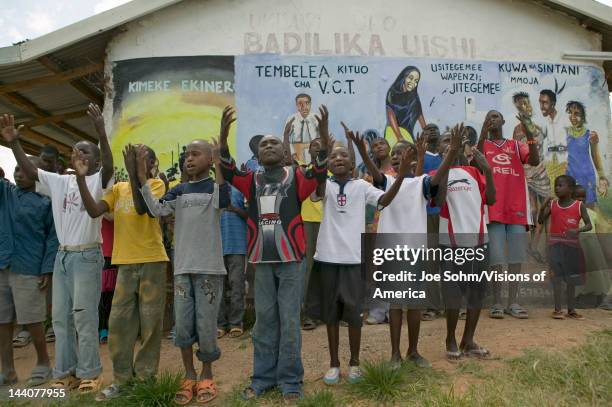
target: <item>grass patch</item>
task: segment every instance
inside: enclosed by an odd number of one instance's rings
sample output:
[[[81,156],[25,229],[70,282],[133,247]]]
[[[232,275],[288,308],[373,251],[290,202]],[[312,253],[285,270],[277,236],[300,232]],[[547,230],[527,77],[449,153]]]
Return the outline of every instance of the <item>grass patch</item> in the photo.
[[[363,374],[362,380],[350,386],[353,393],[359,397],[378,401],[384,403],[394,402],[400,399],[403,395],[406,378],[401,368],[394,368],[388,361],[379,361],[377,362],[364,362],[361,367]]]
[[[343,405],[335,396],[330,390],[319,390],[302,398],[297,404],[298,407],[335,407]]]
[[[104,403],[105,406],[120,407],[139,407],[143,406],[160,407],[166,407],[175,406],[174,400],[176,392],[180,389],[182,375],[178,373],[163,372],[155,378],[139,381],[135,381],[127,386],[125,390],[121,396]]]

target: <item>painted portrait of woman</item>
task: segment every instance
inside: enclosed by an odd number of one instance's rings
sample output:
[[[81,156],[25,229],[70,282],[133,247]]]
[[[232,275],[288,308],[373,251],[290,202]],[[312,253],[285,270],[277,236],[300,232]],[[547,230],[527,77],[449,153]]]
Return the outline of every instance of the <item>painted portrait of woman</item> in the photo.
[[[400,140],[405,140],[411,143],[415,142],[414,129],[417,120],[422,129],[426,124],[418,92],[418,86],[421,79],[421,74],[418,68],[414,66],[406,66],[400,73],[388,91],[386,99],[387,127],[385,133],[385,138],[393,145]]]

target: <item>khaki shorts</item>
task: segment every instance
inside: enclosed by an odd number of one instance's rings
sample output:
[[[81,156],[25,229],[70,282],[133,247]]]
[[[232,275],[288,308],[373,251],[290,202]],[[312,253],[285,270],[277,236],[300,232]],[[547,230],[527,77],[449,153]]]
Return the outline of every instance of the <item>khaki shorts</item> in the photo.
[[[46,290],[40,290],[39,285],[39,276],[19,274],[10,272],[8,269],[0,269],[0,324],[10,323],[16,320],[18,324],[23,325],[44,322],[46,318],[46,299],[47,295]]]

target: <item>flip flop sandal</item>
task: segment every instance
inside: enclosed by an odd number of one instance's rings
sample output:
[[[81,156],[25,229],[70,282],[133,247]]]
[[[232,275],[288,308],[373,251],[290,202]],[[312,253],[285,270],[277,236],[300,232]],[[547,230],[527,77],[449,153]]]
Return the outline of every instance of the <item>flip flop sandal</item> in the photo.
[[[243,335],[244,333],[243,329],[235,327],[236,328],[231,328],[228,335],[229,335],[230,338],[237,338]]]
[[[495,319],[504,319],[504,311],[502,307],[497,305],[496,305],[492,307],[489,312],[489,317]]]
[[[461,351],[446,351],[446,359],[451,362],[456,362],[460,360],[462,358],[463,354]]]
[[[316,329],[317,325],[314,321],[310,320],[305,320],[303,324],[302,325],[302,329],[305,330],[312,330]]]
[[[256,399],[258,396],[257,392],[251,387],[247,387],[241,392],[241,396],[243,400],[247,401]]]
[[[433,311],[424,311],[421,316],[421,320],[424,321],[432,321],[436,319],[436,313]]]
[[[50,387],[54,389],[63,389],[67,391],[73,390],[79,387],[80,383],[80,380],[74,376],[71,375],[60,379],[56,379],[55,381],[51,383]]]
[[[351,366],[349,369],[349,373],[347,377],[347,381],[351,384],[354,384],[362,380],[363,376],[362,370],[361,370],[359,366]]]
[[[4,373],[0,373],[0,386],[7,386],[17,384],[18,380],[16,376],[12,379],[9,380],[5,374]]]
[[[193,398],[194,394],[194,389],[197,382],[194,380],[186,379],[182,379],[180,390],[175,394],[174,400],[176,404],[181,405],[186,405],[190,403]]]
[[[55,342],[55,336],[54,331],[52,327],[49,327],[46,332],[45,337],[46,342],[49,343]]]
[[[21,348],[27,346],[32,340],[31,334],[27,331],[23,330],[25,331],[20,331],[13,339],[13,347],[16,348]]]
[[[39,386],[46,383],[52,377],[52,372],[51,368],[44,366],[37,366],[33,368],[33,369],[29,378],[26,383],[26,387],[34,387]]]
[[[223,337],[227,334],[227,330],[223,329],[217,329],[217,339],[221,339]]]
[[[470,357],[471,357],[483,360],[489,360],[493,359],[491,353],[487,349],[483,348],[476,348],[478,349],[464,350],[462,351],[465,356]]]
[[[466,320],[467,318],[467,312],[465,310],[461,310],[458,317],[459,320]]]
[[[95,400],[100,402],[110,400],[119,397],[121,390],[117,385],[113,384],[111,384],[106,388],[100,391],[100,393],[96,396]]]
[[[99,392],[102,386],[102,383],[100,378],[95,378],[97,379],[82,379],[78,388],[80,393],[82,394],[86,394],[94,392]]]
[[[552,314],[552,318],[561,320],[565,319],[565,316],[562,311],[554,311]]]
[[[567,313],[567,318],[577,320],[583,320],[586,318],[580,314],[578,314],[575,310]]]
[[[212,379],[205,379],[198,382],[196,386],[196,399],[199,404],[204,404],[209,402],[216,398],[218,394],[218,391]]]
[[[519,304],[513,304],[504,312],[515,318],[520,319],[528,319],[528,315],[527,311],[522,308]]]

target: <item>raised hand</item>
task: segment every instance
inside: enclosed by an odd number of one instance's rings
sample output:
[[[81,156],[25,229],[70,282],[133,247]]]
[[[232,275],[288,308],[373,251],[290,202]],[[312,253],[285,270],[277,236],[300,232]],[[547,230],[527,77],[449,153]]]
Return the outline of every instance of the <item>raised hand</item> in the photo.
[[[599,137],[597,132],[592,130],[590,133],[589,140],[590,144],[598,144],[599,142]]]
[[[412,162],[414,161],[415,149],[407,149],[402,152],[402,156],[398,173],[398,178],[405,178],[412,170]]]
[[[318,123],[319,133],[322,143],[323,149],[329,145],[329,113],[327,107],[323,104],[319,109],[319,115],[316,115],[315,117]]]
[[[488,135],[491,128],[491,121],[489,117],[487,117],[484,122],[482,126],[478,144],[480,144],[480,141],[488,139]]]
[[[490,166],[486,158],[482,152],[475,148],[472,149],[473,158],[477,164],[478,166],[482,171],[484,173],[491,170]]]
[[[427,137],[424,135],[419,135],[421,136],[417,136],[416,145],[417,156],[420,157],[424,157],[426,153],[428,146]]]
[[[124,162],[125,168],[129,176],[133,177],[137,176],[136,159],[136,150],[132,144],[128,144],[123,151]]]
[[[2,138],[8,143],[10,143],[18,139],[19,133],[25,126],[21,125],[15,128],[14,119],[14,115],[5,114],[0,117],[0,133],[2,134]]]
[[[139,181],[142,186],[146,183],[148,176],[148,156],[146,148],[142,145],[137,147],[135,154],[135,163],[136,173]]]
[[[224,108],[222,115],[220,129],[219,144],[219,148],[226,151],[228,148],[228,141],[229,133],[232,123],[236,122],[235,112],[234,108],[229,105]]]
[[[348,126],[343,122],[340,123],[344,129],[347,139],[352,141],[357,148],[358,152],[359,152],[360,156],[364,157],[364,155],[367,155],[367,147],[365,138],[361,137],[359,132],[354,132],[348,128]]]
[[[450,150],[456,152],[460,150],[463,144],[464,134],[465,130],[466,130],[463,123],[461,123],[456,125],[451,129],[451,133]]]
[[[91,120],[96,130],[99,135],[105,135],[104,119],[101,110],[97,104],[91,103],[88,106],[87,114]]]
[[[214,164],[219,164],[221,163],[220,152],[220,145],[218,139],[212,136],[211,141],[212,146],[211,150],[212,160]]]
[[[78,149],[74,148],[72,156],[72,165],[75,170],[77,176],[82,176],[82,177],[86,176],[89,170],[89,162],[84,158],[82,154]]]

